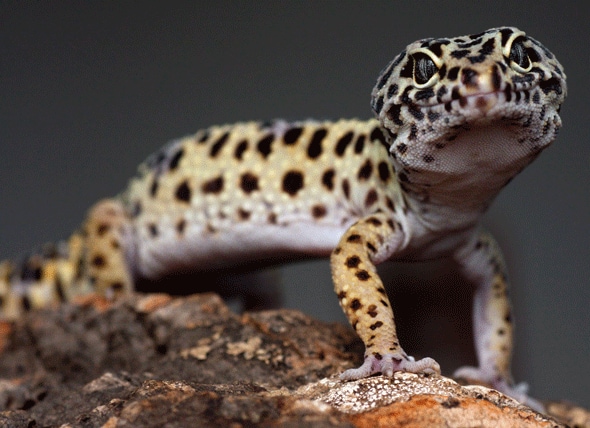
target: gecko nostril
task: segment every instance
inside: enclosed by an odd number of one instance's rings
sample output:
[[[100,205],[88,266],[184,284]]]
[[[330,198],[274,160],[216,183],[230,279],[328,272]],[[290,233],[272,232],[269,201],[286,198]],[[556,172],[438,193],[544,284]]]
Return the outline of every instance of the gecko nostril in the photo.
[[[480,74],[478,72],[470,68],[466,68],[462,70],[461,77],[462,83],[467,86],[475,86],[477,83],[477,78]]]

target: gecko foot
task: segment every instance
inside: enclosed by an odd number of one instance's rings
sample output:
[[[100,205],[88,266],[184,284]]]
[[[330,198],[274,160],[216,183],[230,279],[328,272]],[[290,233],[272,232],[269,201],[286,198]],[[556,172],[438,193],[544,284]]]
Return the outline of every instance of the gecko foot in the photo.
[[[543,404],[537,400],[527,395],[528,385],[524,382],[514,385],[506,379],[494,372],[476,367],[461,367],[454,372],[453,377],[484,384],[490,385],[495,389],[522,403],[539,412],[545,412],[545,408]]]
[[[433,358],[424,358],[417,361],[414,358],[403,353],[397,352],[376,356],[372,354],[365,357],[364,363],[359,368],[347,370],[340,375],[340,380],[354,380],[368,377],[374,374],[379,373],[389,377],[393,376],[394,372],[400,371],[416,373],[440,374],[440,366]]]

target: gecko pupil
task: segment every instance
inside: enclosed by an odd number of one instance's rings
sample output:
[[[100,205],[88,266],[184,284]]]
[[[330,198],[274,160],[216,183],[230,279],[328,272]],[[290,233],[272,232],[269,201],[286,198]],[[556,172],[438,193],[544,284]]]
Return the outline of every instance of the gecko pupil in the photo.
[[[424,53],[419,52],[413,55],[414,61],[414,78],[415,82],[419,85],[423,85],[427,84],[430,79],[434,76],[438,69],[434,62],[428,55]]]
[[[524,45],[524,38],[520,37],[513,42],[510,52],[509,59],[517,65],[526,71],[531,68],[531,64]]]

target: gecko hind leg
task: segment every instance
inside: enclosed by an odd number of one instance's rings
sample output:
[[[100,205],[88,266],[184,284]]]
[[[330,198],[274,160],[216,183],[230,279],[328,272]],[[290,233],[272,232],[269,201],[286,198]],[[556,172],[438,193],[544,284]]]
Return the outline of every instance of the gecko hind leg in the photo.
[[[87,278],[95,291],[109,299],[131,293],[133,289],[133,279],[128,263],[128,255],[133,252],[129,245],[132,240],[128,238],[132,231],[127,215],[122,205],[119,201],[107,199],[99,202],[91,208],[84,226],[85,246],[82,260],[85,270],[83,277]]]

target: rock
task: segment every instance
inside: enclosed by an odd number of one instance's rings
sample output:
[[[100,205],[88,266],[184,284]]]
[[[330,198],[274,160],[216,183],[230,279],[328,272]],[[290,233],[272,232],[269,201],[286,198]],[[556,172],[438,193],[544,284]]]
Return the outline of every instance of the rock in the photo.
[[[340,382],[335,374],[361,362],[363,346],[351,330],[339,324],[321,323],[293,310],[277,310],[246,313],[240,316],[232,313],[217,295],[209,293],[178,298],[160,294],[134,295],[109,305],[100,299],[88,299],[84,304],[63,305],[56,309],[32,312],[8,329],[0,329],[3,350],[0,365],[0,426],[20,427],[49,426],[120,427],[248,426],[325,427],[341,426],[360,427],[391,426],[424,427],[429,426],[552,427],[567,423],[590,427],[590,414],[583,409],[552,403],[548,407],[561,422],[538,413],[493,390],[480,386],[462,386],[445,377],[398,373],[392,378],[377,376],[353,382]]]

